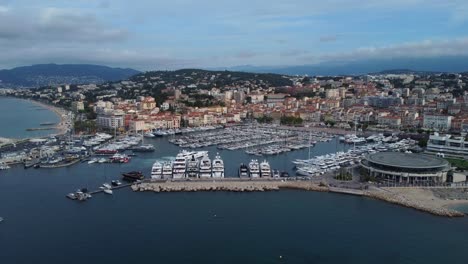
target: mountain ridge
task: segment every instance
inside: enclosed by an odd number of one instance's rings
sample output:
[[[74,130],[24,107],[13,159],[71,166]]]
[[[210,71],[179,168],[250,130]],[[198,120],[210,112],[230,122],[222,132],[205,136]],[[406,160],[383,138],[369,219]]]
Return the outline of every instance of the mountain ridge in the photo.
[[[101,83],[108,81],[116,81],[130,78],[132,76],[142,72],[129,68],[114,68],[106,66],[89,64],[57,64],[52,63],[48,64],[38,64],[27,66],[16,67],[16,68],[0,70],[0,87],[16,88],[23,87],[37,87],[51,85]]]

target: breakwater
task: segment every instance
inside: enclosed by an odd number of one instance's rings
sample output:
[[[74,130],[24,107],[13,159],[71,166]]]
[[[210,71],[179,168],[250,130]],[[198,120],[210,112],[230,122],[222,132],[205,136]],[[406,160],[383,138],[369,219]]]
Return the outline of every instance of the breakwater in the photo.
[[[366,191],[351,189],[342,189],[325,186],[309,181],[240,181],[232,181],[218,180],[216,181],[172,181],[144,182],[135,184],[131,186],[132,190],[142,192],[148,191],[155,192],[187,192],[210,191],[243,192],[257,192],[278,191],[282,189],[292,189],[310,191],[327,192],[331,192],[350,195],[358,195],[391,203],[429,213],[433,215],[447,217],[462,217],[466,214],[458,211],[440,206],[435,203],[431,203],[432,199],[428,198],[422,202],[421,200],[409,198],[402,194],[386,190],[378,189],[366,190]]]
[[[145,182],[132,185],[133,191],[173,192],[184,192],[207,191],[219,191],[242,192],[252,192],[275,191],[282,189],[296,189],[314,191],[321,191],[325,192],[329,191],[327,187],[318,185],[308,181],[287,181],[283,182],[279,181],[220,181],[214,181],[210,182],[206,181],[178,181],[156,182]]]

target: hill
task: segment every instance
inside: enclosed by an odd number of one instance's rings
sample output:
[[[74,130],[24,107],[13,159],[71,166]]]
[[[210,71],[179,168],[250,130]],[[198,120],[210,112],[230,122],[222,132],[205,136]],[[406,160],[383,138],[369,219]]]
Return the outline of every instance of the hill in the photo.
[[[105,66],[84,64],[39,64],[37,65],[19,67],[7,70],[0,70],[0,87],[16,88],[19,87],[37,87],[49,85],[74,84],[102,83],[108,81],[115,81],[125,79],[141,72],[132,69],[114,68]]]
[[[262,87],[269,87],[288,86],[292,85],[292,81],[287,77],[282,75],[270,73],[257,73],[233,71],[215,71],[196,69],[180,69],[182,70],[170,71],[151,71],[139,74],[132,77],[129,79],[132,81],[143,83],[153,80],[163,81],[165,83],[172,83],[173,86],[183,86],[196,84],[198,88],[205,87],[219,87],[252,84]]]

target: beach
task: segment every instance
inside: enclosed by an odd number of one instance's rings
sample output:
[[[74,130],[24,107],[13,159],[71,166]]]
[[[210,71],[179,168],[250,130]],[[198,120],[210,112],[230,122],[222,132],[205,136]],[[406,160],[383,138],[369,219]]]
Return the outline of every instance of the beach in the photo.
[[[33,100],[28,100],[31,102],[47,109],[53,112],[60,118],[60,122],[53,127],[57,130],[57,133],[53,135],[61,135],[66,134],[69,128],[67,124],[66,123],[66,117],[68,113],[68,111],[64,109],[48,104],[39,101]]]

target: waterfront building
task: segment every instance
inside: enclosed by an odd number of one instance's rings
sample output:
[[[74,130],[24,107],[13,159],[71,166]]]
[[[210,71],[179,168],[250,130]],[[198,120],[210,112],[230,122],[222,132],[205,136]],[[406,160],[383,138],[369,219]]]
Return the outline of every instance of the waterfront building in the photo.
[[[451,128],[451,122],[453,117],[448,115],[427,114],[425,114],[423,118],[423,127],[427,129],[431,129],[448,130]]]
[[[441,135],[438,133],[434,133],[434,135],[431,135],[429,138],[426,150],[427,152],[436,153],[442,153],[449,156],[468,157],[468,142],[464,136],[460,136],[458,137],[447,134],[448,135]]]
[[[447,173],[450,167],[448,161],[442,158],[431,155],[410,153],[394,152],[381,152],[379,153],[369,154],[361,161],[361,165],[369,176],[385,181],[400,184],[412,184],[435,183],[442,183],[447,181]]]

